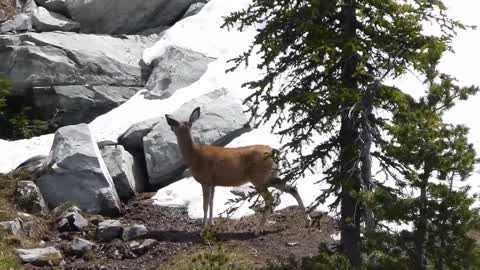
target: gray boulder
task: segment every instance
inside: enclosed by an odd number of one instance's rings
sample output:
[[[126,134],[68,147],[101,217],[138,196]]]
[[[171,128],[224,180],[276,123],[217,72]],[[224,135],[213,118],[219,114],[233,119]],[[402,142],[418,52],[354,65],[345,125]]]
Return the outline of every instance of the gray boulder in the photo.
[[[201,114],[200,119],[192,126],[192,135],[194,143],[205,144],[212,144],[222,146],[226,145],[235,138],[244,133],[250,130],[247,117],[243,112],[244,109],[240,100],[230,95],[226,89],[219,89],[186,103],[171,115],[180,121],[186,121],[194,108],[201,107]],[[181,155],[179,151],[176,137],[164,119],[163,121],[156,125],[148,135],[144,137],[144,148],[148,174],[150,184],[162,186],[167,185],[180,178],[183,172],[186,168],[182,161]]]
[[[118,138],[118,143],[124,147],[128,151],[132,153],[139,153],[139,152],[143,154],[143,138],[152,130],[154,126],[163,121],[164,121],[164,117],[158,117],[149,119],[142,122],[136,123],[132,125],[129,129]]]
[[[16,191],[16,202],[20,209],[29,213],[34,214],[45,214],[48,212],[48,208],[44,199],[39,189],[34,182],[30,181],[18,181]]]
[[[202,54],[185,49],[176,47],[168,47],[163,55],[154,61],[155,66],[145,86],[146,89],[150,90],[151,96],[162,99],[168,98],[170,96],[177,90],[185,87],[197,81],[206,71],[210,62],[215,60]]]
[[[199,2],[197,3],[195,3],[191,4],[185,13],[182,18],[184,18],[198,14],[205,5],[205,3]]]
[[[72,240],[67,251],[67,252],[76,256],[80,256],[80,257],[84,255],[92,249],[94,245],[93,243],[87,240],[80,238],[74,238],[76,239]]]
[[[58,130],[55,135],[52,148],[49,157],[49,172],[36,181],[50,209],[68,202],[73,203],[78,206],[83,210],[92,213],[101,213],[107,215],[118,215],[121,211],[120,202],[111,177],[101,156],[97,145],[90,132],[88,125],[84,124],[64,127]]]
[[[78,212],[71,212],[64,214],[64,216],[59,220],[58,225],[59,231],[80,231],[85,230],[88,226],[89,224],[87,220]]]
[[[14,171],[17,172],[24,171],[22,172],[27,172],[32,175],[33,178],[35,179],[45,173],[45,171],[47,168],[47,161],[48,157],[44,155],[36,155],[26,160],[19,165],[17,167]]]
[[[142,73],[142,66],[140,59],[144,49],[151,46],[156,40],[156,36],[129,36],[115,37],[103,35],[92,35],[69,32],[47,32],[43,33],[29,33],[11,36],[0,36],[0,71],[13,83],[12,95],[24,95],[26,89],[38,86],[69,85],[100,85],[133,86],[143,87],[144,81]]]
[[[15,236],[18,235],[24,234],[24,232],[22,226],[22,220],[19,218],[15,218],[15,219],[10,221],[6,221],[0,222],[0,228]]]
[[[37,3],[44,7],[49,11],[59,13],[65,16],[70,17],[68,13],[67,7],[66,4],[66,0],[37,0]]]
[[[110,241],[116,238],[120,238],[122,236],[123,230],[122,224],[119,221],[115,220],[106,220],[99,223],[97,229],[96,233],[96,237],[99,241],[106,242]]]
[[[40,32],[56,31],[57,30],[69,32],[67,31],[78,31],[80,26],[78,23],[73,21],[58,13],[53,12],[49,11],[43,7],[38,7],[38,9],[33,13],[32,18],[32,25],[34,29]]]
[[[2,228],[11,234],[16,236],[20,235],[25,236],[36,238],[41,237],[44,233],[41,226],[36,217],[26,213],[18,212],[16,218],[10,221],[0,222],[0,228]]]
[[[160,26],[166,26],[173,25],[176,21],[195,0],[76,0],[74,1],[66,1],[69,14],[77,21],[80,22],[82,32],[89,33],[124,34],[136,33],[144,29]]]
[[[28,31],[32,29],[32,21],[31,16],[23,13],[21,13],[16,15],[11,19],[4,22],[0,25],[0,34],[9,32]]]
[[[120,145],[116,146],[106,146],[101,149],[102,155],[115,185],[117,192],[121,200],[127,200],[134,196],[136,191],[144,191],[146,183],[146,179],[143,179],[141,169],[135,161],[134,157],[129,153]]]
[[[31,94],[33,100],[34,112],[45,120],[49,120],[51,125],[55,128],[67,125],[72,125],[82,123],[87,123],[117,107],[126,101],[142,88],[134,87],[109,86],[69,85],[71,86],[34,87]]]
[[[36,266],[56,266],[64,264],[62,253],[53,247],[45,247],[47,248],[23,249],[17,249],[15,250],[17,254],[23,263],[28,263],[32,264]]]
[[[136,224],[131,226],[126,227],[123,229],[122,238],[125,241],[129,241],[145,235],[149,232],[148,231],[147,228],[143,225]]]

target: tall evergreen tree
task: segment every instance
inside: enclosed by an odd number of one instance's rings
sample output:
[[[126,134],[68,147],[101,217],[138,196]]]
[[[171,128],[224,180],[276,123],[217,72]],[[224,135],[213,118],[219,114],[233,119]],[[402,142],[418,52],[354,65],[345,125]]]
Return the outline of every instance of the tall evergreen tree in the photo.
[[[390,159],[390,163],[398,162],[397,168],[402,168],[403,183],[399,186],[418,191],[419,195],[413,200],[406,196],[397,188],[397,193],[407,198],[398,202],[409,207],[398,207],[405,211],[398,216],[403,216],[403,222],[413,222],[415,229],[415,261],[416,269],[427,269],[428,258],[427,249],[433,254],[442,253],[441,249],[445,249],[447,243],[443,237],[450,232],[456,231],[455,238],[465,244],[463,254],[470,252],[467,243],[467,228],[473,229],[473,224],[478,215],[475,210],[471,210],[472,200],[465,191],[453,189],[453,181],[463,181],[473,173],[476,154],[472,145],[467,140],[468,128],[460,125],[445,124],[442,118],[443,114],[453,106],[457,100],[464,100],[478,92],[478,87],[460,87],[455,84],[455,80],[449,76],[438,71],[437,67],[441,57],[445,50],[444,44],[440,40],[430,47],[418,63],[417,69],[424,75],[427,89],[426,95],[418,100],[407,98],[403,102],[397,103],[397,110],[393,110],[393,120],[385,127],[392,139],[380,146]],[[450,223],[452,215],[457,219],[458,224]],[[433,240],[435,235],[443,240]],[[450,254],[460,254],[450,249]],[[459,213],[453,213],[451,209],[457,209]],[[430,247],[426,248],[429,241]],[[456,198],[457,202],[451,199]]]
[[[385,129],[384,124],[375,112],[377,108],[391,109],[389,104],[400,98],[401,94],[385,91],[391,95],[379,93],[387,87],[381,85],[383,75],[390,71],[395,78],[410,69],[417,69],[426,51],[439,42],[448,45],[456,30],[466,28],[460,22],[451,19],[445,14],[446,8],[441,0],[414,0],[410,1],[392,0],[255,0],[244,10],[233,13],[226,18],[225,26],[243,28],[247,26],[261,25],[250,49],[234,60],[234,69],[244,63],[248,65],[248,58],[259,51],[262,58],[258,67],[266,71],[265,77],[245,83],[255,92],[245,101],[253,104],[251,112],[265,122],[273,118],[275,133],[292,138],[283,147],[284,152],[296,152],[299,157],[285,175],[286,180],[296,179],[320,162],[325,166],[323,180],[331,186],[317,198],[322,202],[331,194],[338,198],[330,207],[340,209],[341,246],[351,265],[357,268],[361,265],[361,228],[365,207],[361,194],[367,197],[371,189],[371,164],[367,164],[370,157],[364,151],[372,146],[365,146],[363,138],[371,138],[370,144],[376,144],[381,136],[375,131]],[[424,34],[422,25],[427,22],[435,23],[442,30],[438,38]],[[304,148],[317,133],[327,138],[322,141],[316,141],[312,151],[306,153]],[[277,89],[277,80],[286,78],[288,82],[283,84]],[[267,105],[265,110],[260,109],[261,102]]]

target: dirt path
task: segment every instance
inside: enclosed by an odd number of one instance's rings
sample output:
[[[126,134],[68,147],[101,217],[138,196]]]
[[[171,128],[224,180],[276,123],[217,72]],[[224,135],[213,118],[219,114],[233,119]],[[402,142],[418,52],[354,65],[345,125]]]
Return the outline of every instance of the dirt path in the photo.
[[[98,243],[91,254],[84,258],[66,257],[66,269],[169,269],[165,266],[174,256],[190,254],[196,250],[207,247],[207,244],[200,235],[201,226],[198,220],[193,220],[188,217],[186,209],[154,206],[150,200],[151,194],[145,194],[136,198],[126,206],[126,214],[119,219],[125,224],[144,224],[150,232],[144,238],[158,239],[159,243],[145,254],[138,256],[132,253],[128,242],[118,240],[108,243]],[[253,232],[255,217],[246,217],[239,220],[216,220],[215,231],[216,243],[226,246],[234,246],[245,251],[255,263],[256,266],[264,266],[268,260],[287,257],[291,255],[298,257],[316,254],[320,243],[333,241],[330,235],[335,233],[334,221],[327,217],[321,217],[320,213],[313,213],[314,226],[310,228],[304,228],[302,216],[297,207],[292,207],[274,212],[266,228],[266,233],[257,237]],[[82,236],[88,239],[93,239],[92,233]],[[74,235],[63,237],[67,241]]]

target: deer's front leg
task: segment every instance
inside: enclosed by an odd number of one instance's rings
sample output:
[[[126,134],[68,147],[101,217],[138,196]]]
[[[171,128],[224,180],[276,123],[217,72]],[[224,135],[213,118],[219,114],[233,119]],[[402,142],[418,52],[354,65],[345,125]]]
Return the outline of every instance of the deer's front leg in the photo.
[[[210,186],[209,199],[209,206],[210,210],[209,215],[209,223],[208,221],[209,226],[212,226],[213,224],[213,204],[214,198],[215,186],[211,185],[213,186]]]
[[[203,220],[204,228],[207,228],[208,225],[207,220],[208,209],[209,203],[210,187],[202,184],[203,198],[203,208],[204,216]]]

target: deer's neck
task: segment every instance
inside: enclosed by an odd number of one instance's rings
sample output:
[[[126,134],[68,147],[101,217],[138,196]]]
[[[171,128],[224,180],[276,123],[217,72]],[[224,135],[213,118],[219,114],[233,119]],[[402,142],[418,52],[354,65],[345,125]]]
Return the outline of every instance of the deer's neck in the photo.
[[[195,162],[197,156],[192,137],[190,131],[189,131],[177,135],[177,139],[180,151],[184,161],[186,165],[191,166],[193,162]]]

